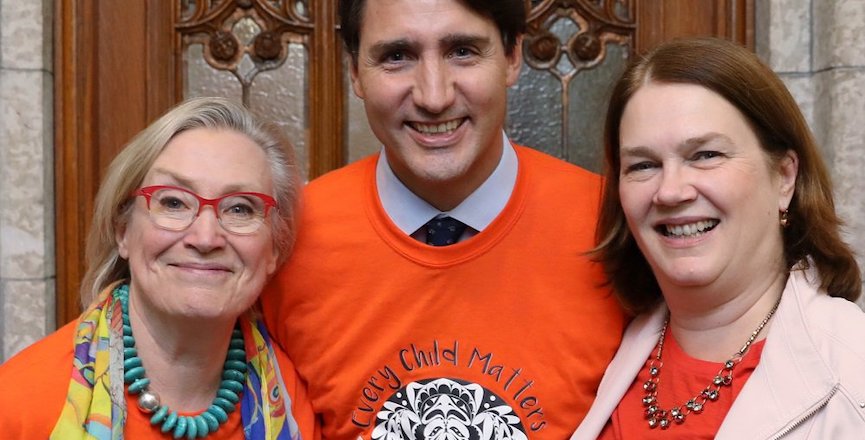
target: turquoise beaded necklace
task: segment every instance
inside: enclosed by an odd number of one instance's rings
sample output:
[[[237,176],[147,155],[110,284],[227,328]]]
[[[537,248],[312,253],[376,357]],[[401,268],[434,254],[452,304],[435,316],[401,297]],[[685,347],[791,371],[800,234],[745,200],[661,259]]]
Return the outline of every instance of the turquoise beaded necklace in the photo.
[[[160,427],[162,433],[171,433],[176,440],[186,435],[186,439],[203,438],[219,429],[228,419],[228,413],[232,412],[240,399],[247,370],[246,357],[242,332],[236,327],[233,331],[222,373],[222,380],[218,391],[210,406],[203,412],[195,416],[180,416],[165,405],[161,405],[159,397],[155,392],[149,390],[150,379],[146,378],[145,371],[136,349],[128,312],[129,293],[128,286],[124,284],[113,290],[113,297],[121,303],[124,353],[124,382],[128,387],[128,392],[133,395],[138,395],[138,406],[141,411],[151,415],[150,424]]]

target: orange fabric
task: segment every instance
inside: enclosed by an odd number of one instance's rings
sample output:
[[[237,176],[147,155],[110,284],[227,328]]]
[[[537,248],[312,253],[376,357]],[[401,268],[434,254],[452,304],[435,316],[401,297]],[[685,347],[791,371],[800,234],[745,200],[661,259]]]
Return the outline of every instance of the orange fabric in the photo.
[[[429,408],[412,408],[421,386],[432,380],[445,378],[436,390],[423,390],[426,403],[450,404],[459,401],[467,405],[449,415],[470,413],[469,421],[496,419],[491,408],[510,414],[530,439],[560,439],[569,437],[590,406],[604,370],[619,344],[625,317],[609,291],[598,287],[604,279],[599,266],[592,264],[584,254],[592,245],[601,181],[598,176],[530,149],[518,147],[519,172],[515,189],[505,209],[488,228],[471,239],[448,247],[433,248],[410,238],[392,223],[382,208],[375,189],[375,155],[312,182],[306,191],[299,236],[293,255],[261,297],[265,319],[275,339],[284,346],[308,385],[314,408],[322,421],[323,439],[369,439],[379,422],[377,439],[387,427],[384,419],[414,426],[415,420],[400,417],[402,410],[433,411]],[[431,431],[416,431],[415,437],[431,436]],[[450,397],[438,394],[450,389]]]
[[[24,350],[0,366],[0,428],[3,438],[28,439],[47,439],[60,416],[69,383],[72,365],[73,334],[77,321],[64,326],[57,331]],[[300,385],[291,363],[282,351],[275,347],[280,368],[284,377],[285,384],[292,400],[292,411],[300,427],[304,439],[313,439],[315,435],[312,411],[304,389]],[[130,439],[169,438],[150,425],[148,417],[137,409],[137,399],[127,394],[128,417],[124,433],[125,437]],[[208,440],[244,439],[240,417],[240,407],[236,408],[218,431],[207,436]]]
[[[649,428],[648,423],[643,414],[645,408],[641,402],[645,394],[642,386],[649,378],[648,371],[644,366],[612,415],[610,420],[598,440],[622,440],[637,439],[644,440],[677,438],[698,439],[713,439],[736,398],[759,362],[765,339],[754,343],[733,371],[733,380],[730,387],[722,387],[717,401],[707,402],[701,414],[689,414],[683,424],[672,426],[666,430]],[[682,405],[710,384],[713,377],[721,370],[723,363],[710,362],[697,359],[686,354],[668,331],[665,335],[664,349],[662,354],[663,366],[660,373],[658,399],[662,409],[668,410],[675,405]],[[657,350],[652,351],[653,358]]]

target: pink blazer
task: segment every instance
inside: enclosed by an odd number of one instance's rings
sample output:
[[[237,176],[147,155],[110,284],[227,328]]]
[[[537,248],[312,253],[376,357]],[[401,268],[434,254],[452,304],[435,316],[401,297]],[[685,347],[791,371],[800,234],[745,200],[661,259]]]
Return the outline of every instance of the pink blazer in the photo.
[[[759,364],[735,401],[717,434],[716,439],[744,440],[753,439],[865,439],[865,313],[853,303],[818,292],[819,276],[815,269],[793,269],[789,277],[778,309],[769,330]],[[600,385],[596,399],[588,414],[570,440],[596,439],[655,346],[664,320],[666,308],[662,306],[653,312],[638,316],[627,329],[620,348],[608,367]]]

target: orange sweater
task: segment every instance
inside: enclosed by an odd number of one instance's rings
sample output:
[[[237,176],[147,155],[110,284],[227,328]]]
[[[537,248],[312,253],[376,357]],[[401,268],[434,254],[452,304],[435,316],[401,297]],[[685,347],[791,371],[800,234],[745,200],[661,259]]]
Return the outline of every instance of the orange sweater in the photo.
[[[64,326],[57,331],[24,350],[0,366],[0,437],[11,439],[47,439],[58,420],[64,404],[72,370],[73,338],[77,320]],[[292,400],[292,413],[300,428],[303,439],[313,439],[318,433],[314,431],[313,414],[304,389],[298,381],[291,363],[276,346],[275,350],[286,388]],[[124,437],[130,439],[171,439],[170,434],[162,434],[159,429],[150,425],[148,416],[137,409],[137,398],[126,393],[128,419],[124,431]],[[228,421],[216,432],[208,435],[207,440],[244,439],[239,403],[236,410],[230,413]]]
[[[600,269],[581,254],[591,248],[601,183],[598,176],[533,150],[517,146],[519,165],[517,182],[507,206],[488,228],[467,241],[437,249],[411,239],[394,225],[381,207],[375,187],[375,155],[313,181],[306,190],[299,237],[293,255],[262,295],[265,320],[276,340],[280,341],[308,385],[314,409],[321,418],[323,439],[382,438],[385,433],[401,431],[404,438],[431,438],[440,429],[510,432],[533,439],[563,439],[572,433],[588,409],[605,368],[617,348],[623,329],[623,316],[610,292],[598,287],[603,279]]]

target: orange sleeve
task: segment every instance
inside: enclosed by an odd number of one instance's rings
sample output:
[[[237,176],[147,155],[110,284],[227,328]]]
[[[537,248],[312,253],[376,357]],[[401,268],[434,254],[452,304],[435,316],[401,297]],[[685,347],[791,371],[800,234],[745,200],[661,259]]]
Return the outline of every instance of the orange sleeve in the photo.
[[[302,439],[317,440],[321,438],[320,425],[315,415],[307,392],[306,385],[298,375],[294,365],[280,347],[276,346],[274,349],[285,386],[291,400],[291,413],[298,425]]]
[[[27,348],[0,366],[0,430],[4,438],[16,438],[25,439],[48,438],[56,423],[62,409],[69,383],[72,365],[73,331],[76,323],[73,322]]]

